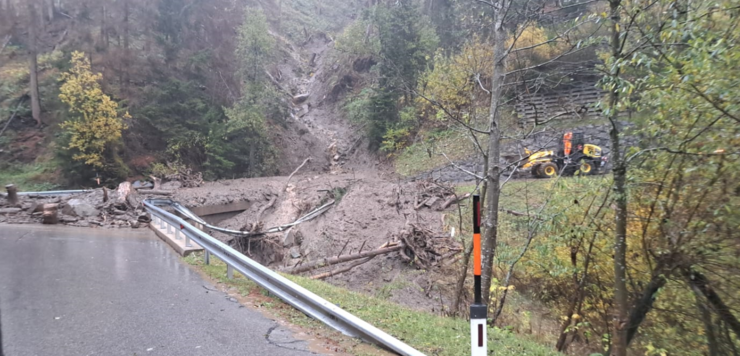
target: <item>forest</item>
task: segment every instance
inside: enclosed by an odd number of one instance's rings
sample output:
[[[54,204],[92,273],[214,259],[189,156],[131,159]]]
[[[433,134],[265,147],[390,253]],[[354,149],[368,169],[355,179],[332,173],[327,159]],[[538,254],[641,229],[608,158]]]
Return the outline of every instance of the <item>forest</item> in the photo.
[[[448,182],[457,194],[480,194],[483,202],[483,299],[488,306],[489,327],[509,333],[525,334],[554,352],[577,355],[740,355],[740,113],[740,4],[740,0],[324,0],[1,0],[0,5],[0,184],[14,182],[29,190],[105,185],[186,171],[199,173],[207,181],[288,175],[308,155],[313,155],[312,174],[334,173],[342,163],[354,171],[388,170],[397,180],[413,178],[445,164],[467,177],[466,183]],[[524,144],[541,133],[604,127],[609,170],[600,175],[525,180],[516,174],[527,155],[512,156],[512,146],[523,153]],[[461,238],[464,249],[449,287],[452,297],[442,311],[447,318],[468,318],[472,244]],[[531,99],[581,91],[598,99],[587,104],[562,103],[555,109],[539,110]],[[311,109],[335,118],[349,135],[325,142],[321,121],[300,121]],[[461,205],[446,221],[462,235],[470,235],[471,205]],[[544,309],[553,322],[549,330],[532,332],[533,312]],[[374,158],[372,164],[352,162],[359,152]],[[318,98],[320,107],[303,103],[308,95]],[[324,46],[330,48],[326,56],[317,55]]]

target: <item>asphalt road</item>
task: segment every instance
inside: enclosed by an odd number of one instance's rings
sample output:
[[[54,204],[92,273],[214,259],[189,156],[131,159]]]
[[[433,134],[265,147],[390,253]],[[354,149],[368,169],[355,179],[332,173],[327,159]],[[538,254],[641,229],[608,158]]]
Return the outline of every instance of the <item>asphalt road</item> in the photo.
[[[0,225],[0,353],[6,356],[47,355],[264,355],[309,355],[307,342],[294,340],[290,332],[258,313],[230,300],[224,293],[207,290],[215,288],[185,265],[171,249],[146,229],[139,232],[32,226]]]

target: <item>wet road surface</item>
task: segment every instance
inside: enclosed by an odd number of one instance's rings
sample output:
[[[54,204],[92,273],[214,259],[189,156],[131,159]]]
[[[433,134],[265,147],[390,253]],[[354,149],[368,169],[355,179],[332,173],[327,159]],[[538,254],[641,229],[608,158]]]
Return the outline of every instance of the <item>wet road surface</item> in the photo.
[[[174,252],[148,230],[135,231],[6,225],[0,224],[0,342],[5,356],[56,355],[309,355],[306,342],[293,339],[290,332],[258,313],[229,300],[224,293],[211,291],[215,288],[182,262]]]

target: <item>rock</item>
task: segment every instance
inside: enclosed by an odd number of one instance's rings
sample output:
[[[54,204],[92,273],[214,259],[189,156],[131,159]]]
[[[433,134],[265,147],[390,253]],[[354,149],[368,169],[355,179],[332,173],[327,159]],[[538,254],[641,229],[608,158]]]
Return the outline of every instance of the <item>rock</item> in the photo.
[[[161,189],[164,190],[174,190],[179,189],[182,185],[183,184],[179,181],[175,180],[171,181],[169,181],[165,183],[162,184]]]
[[[292,228],[289,228],[285,233],[283,239],[283,246],[287,248],[287,247],[291,247],[296,244],[295,243],[295,235]]]
[[[133,188],[138,189],[151,189],[155,186],[153,184],[147,181],[141,181],[137,180],[132,184]]]
[[[3,208],[5,209],[0,209],[0,215],[11,214],[16,214],[21,212],[23,210],[20,208]]]
[[[141,223],[137,220],[133,220],[129,222],[131,226],[131,227],[136,229],[140,227]]]
[[[71,223],[75,223],[79,221],[79,219],[70,216],[62,215],[60,219],[58,220],[62,223],[68,224]]]
[[[425,200],[424,205],[430,208],[432,208],[436,202],[437,203],[440,199],[440,198],[435,196],[430,198],[426,201]]]
[[[151,215],[150,217],[149,213],[142,213],[137,217],[137,221],[141,222],[142,223],[147,223],[151,222]]]
[[[302,257],[299,247],[295,246],[290,249],[290,254],[291,258],[296,259]]]
[[[91,217],[99,215],[99,211],[92,205],[80,199],[70,199],[65,205],[62,210],[63,214],[68,215],[80,217]]]

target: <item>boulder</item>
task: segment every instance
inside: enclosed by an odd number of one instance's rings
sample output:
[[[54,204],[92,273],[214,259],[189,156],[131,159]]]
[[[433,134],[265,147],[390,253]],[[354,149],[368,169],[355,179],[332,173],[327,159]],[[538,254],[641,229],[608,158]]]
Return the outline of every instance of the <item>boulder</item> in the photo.
[[[295,247],[291,248],[289,252],[291,256],[291,258],[296,259],[301,257],[302,256],[300,250],[296,245]]]
[[[292,247],[295,243],[295,235],[292,228],[289,228],[285,233],[283,239],[283,246],[286,247]]]
[[[92,205],[80,199],[70,199],[65,205],[62,211],[66,215],[81,217],[91,217],[99,215],[99,211]]]
[[[132,185],[133,188],[138,189],[150,189],[154,188],[154,185],[151,183],[150,182],[137,180]]]
[[[3,208],[5,209],[0,209],[0,214],[16,214],[21,212],[23,210],[20,208]]]

